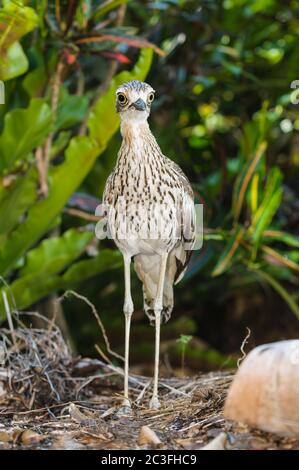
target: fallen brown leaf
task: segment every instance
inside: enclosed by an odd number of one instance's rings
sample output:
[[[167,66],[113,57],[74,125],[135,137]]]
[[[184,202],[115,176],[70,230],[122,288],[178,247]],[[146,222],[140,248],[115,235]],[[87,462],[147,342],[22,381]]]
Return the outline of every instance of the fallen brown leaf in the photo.
[[[43,436],[30,429],[26,429],[21,435],[21,443],[24,445],[31,445],[39,442],[43,439],[45,439],[45,436]]]
[[[142,426],[142,427],[139,434],[138,440],[138,444],[142,446],[143,445],[156,445],[161,444],[161,441],[157,435],[152,429],[147,426]]]
[[[0,442],[9,442],[13,441],[13,437],[12,434],[9,433],[4,431],[1,431],[0,434]]]
[[[228,441],[226,433],[222,432],[211,441],[206,445],[199,450],[226,450],[226,445]]]

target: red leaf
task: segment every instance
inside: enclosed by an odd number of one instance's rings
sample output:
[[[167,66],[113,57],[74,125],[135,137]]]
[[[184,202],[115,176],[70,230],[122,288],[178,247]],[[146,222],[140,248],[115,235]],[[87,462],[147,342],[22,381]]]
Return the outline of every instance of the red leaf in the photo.
[[[124,54],[112,52],[107,51],[103,51],[101,54],[106,57],[110,59],[114,59],[123,64],[127,64],[131,63],[130,59],[126,56]]]
[[[76,62],[76,56],[73,54],[68,54],[67,58],[67,62],[70,66],[71,65]]]
[[[103,35],[95,35],[79,39],[75,42],[78,44],[81,44],[93,42],[112,41],[118,43],[124,43],[130,46],[141,48],[152,48],[159,56],[163,56],[166,54],[162,50],[152,43],[144,39],[127,37],[109,34]]]

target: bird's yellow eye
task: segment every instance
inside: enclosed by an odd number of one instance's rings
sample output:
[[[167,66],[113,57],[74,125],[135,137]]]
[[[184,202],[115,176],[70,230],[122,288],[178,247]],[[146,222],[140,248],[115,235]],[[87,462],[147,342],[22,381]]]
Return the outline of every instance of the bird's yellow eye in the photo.
[[[127,103],[127,99],[125,95],[126,94],[120,93],[119,93],[117,97],[118,101],[121,105],[125,105]]]
[[[154,94],[152,91],[148,96],[147,101],[149,102],[147,103],[152,103],[154,99]]]

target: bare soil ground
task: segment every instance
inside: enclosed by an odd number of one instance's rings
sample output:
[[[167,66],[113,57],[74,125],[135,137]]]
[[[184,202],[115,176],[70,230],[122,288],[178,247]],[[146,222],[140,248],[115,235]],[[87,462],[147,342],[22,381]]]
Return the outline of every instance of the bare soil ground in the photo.
[[[0,449],[151,449],[200,449],[222,433],[222,438],[218,447],[224,449],[299,449],[299,440],[280,437],[225,420],[222,415],[222,409],[228,388],[233,377],[233,372],[216,372],[190,377],[160,379],[161,409],[149,411],[148,406],[151,390],[151,379],[140,375],[130,375],[130,391],[133,402],[133,415],[118,417],[117,412],[121,402],[122,380],[122,369],[112,364],[95,359],[72,358],[57,328],[52,325],[50,330],[19,328],[13,331],[1,330],[4,353],[0,367]],[[140,432],[143,426],[149,426],[158,442],[154,444],[150,438],[141,445]]]

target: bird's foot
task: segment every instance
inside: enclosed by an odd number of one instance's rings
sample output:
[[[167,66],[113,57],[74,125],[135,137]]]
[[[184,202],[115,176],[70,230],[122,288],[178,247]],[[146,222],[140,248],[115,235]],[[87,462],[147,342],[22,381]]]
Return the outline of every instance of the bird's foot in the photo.
[[[118,417],[131,416],[132,414],[132,409],[130,401],[128,399],[124,399],[122,404],[118,410],[116,414]]]
[[[150,409],[156,409],[156,410],[160,408],[161,406],[161,405],[157,396],[153,396],[150,401],[149,405]]]

